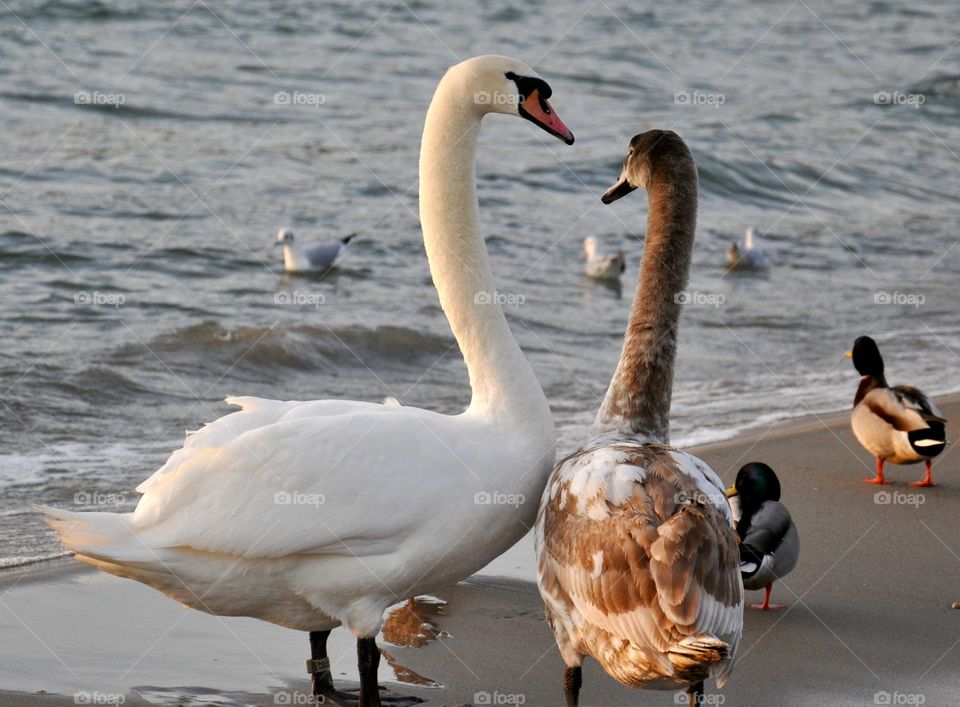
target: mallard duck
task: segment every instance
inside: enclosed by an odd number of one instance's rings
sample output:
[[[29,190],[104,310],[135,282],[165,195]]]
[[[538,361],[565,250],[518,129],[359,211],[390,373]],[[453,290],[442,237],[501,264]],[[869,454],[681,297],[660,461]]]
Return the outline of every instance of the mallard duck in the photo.
[[[322,272],[332,268],[355,234],[351,234],[341,239],[317,243],[302,248],[296,243],[294,232],[288,228],[281,228],[278,232],[275,245],[284,247],[284,264],[286,272]]]
[[[588,277],[604,280],[618,280],[625,270],[625,255],[623,250],[619,250],[615,255],[599,254],[596,238],[591,236],[584,239],[585,273]]]
[[[701,460],[669,445],[669,413],[682,298],[669,295],[683,291],[690,266],[697,210],[697,171],[692,155],[683,140],[672,131],[655,130],[633,137],[619,181],[602,196],[607,204],[640,187],[647,188],[649,203],[646,239],[638,286],[621,358],[586,444],[555,466],[542,499],[535,532],[538,560],[538,585],[566,668],[563,685],[568,706],[577,705],[582,681],[581,665],[585,656],[593,657],[609,675],[629,687],[665,690],[687,689],[692,704],[698,704],[706,678],[714,676],[722,687],[731,670],[743,627],[743,592],[732,515],[719,477]]]
[[[727,262],[729,270],[764,270],[768,267],[765,255],[756,242],[755,229],[751,226],[746,230],[744,243],[742,248],[737,242],[731,242],[728,247],[726,253]]]
[[[739,539],[740,567],[744,588],[750,590],[765,588],[765,597],[762,604],[750,604],[751,608],[766,610],[782,608],[782,605],[770,605],[770,599],[773,582],[789,574],[795,567],[799,556],[799,535],[787,508],[780,501],[781,489],[779,481],[772,468],[760,461],[745,464],[738,472],[735,483],[727,491]]]
[[[888,387],[884,374],[884,363],[875,340],[867,336],[860,336],[855,342],[852,351],[847,354],[862,377],[855,397],[851,421],[854,434],[862,446],[876,457],[876,476],[863,480],[869,483],[880,484],[890,483],[884,478],[884,462],[889,461],[896,464],[910,464],[925,461],[926,473],[922,480],[909,484],[915,487],[933,487],[931,460],[942,452],[946,445],[945,419],[931,398],[917,388],[910,386]]]

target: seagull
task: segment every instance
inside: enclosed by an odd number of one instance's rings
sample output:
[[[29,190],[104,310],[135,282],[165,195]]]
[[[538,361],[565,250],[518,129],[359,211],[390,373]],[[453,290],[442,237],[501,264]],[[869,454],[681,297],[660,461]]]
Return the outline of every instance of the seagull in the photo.
[[[625,269],[625,257],[623,249],[619,251],[614,255],[598,254],[596,238],[591,236],[584,239],[585,273],[588,277],[603,280],[618,280]]]
[[[768,266],[765,255],[755,240],[756,232],[753,227],[749,227],[746,231],[744,243],[742,247],[737,242],[730,242],[726,253],[728,270],[766,270]]]
[[[284,264],[286,272],[321,272],[330,269],[355,235],[355,233],[338,240],[326,241],[303,248],[297,246],[293,231],[288,228],[281,228],[277,233],[276,245],[284,245]]]

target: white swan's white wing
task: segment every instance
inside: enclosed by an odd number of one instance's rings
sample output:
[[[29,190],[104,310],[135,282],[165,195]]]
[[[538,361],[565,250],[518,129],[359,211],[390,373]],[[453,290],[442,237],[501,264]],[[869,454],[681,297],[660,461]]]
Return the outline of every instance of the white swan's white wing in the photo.
[[[151,547],[186,547],[202,551],[252,557],[274,557],[302,553],[361,555],[389,553],[429,515],[434,492],[458,483],[455,477],[463,468],[452,449],[458,448],[453,428],[457,419],[417,409],[353,403],[359,408],[352,412],[334,412],[322,404],[309,403],[292,407],[279,421],[245,431],[220,446],[196,446],[180,457],[175,468],[161,470],[162,477],[151,483],[130,520],[145,544]]]
[[[481,434],[464,441],[464,419],[414,408],[348,401],[286,402],[247,398],[230,400],[244,407],[196,431],[140,489],[144,494],[133,514],[79,513],[44,508],[63,537],[64,544],[77,553],[118,563],[151,562],[160,550],[174,548],[252,558],[272,558],[306,553],[351,556],[380,555],[392,552],[431,518],[437,497],[473,504],[470,471],[462,460],[481,457],[485,444]]]
[[[145,493],[174,470],[191,455],[202,449],[218,448],[248,431],[275,423],[285,416],[300,417],[315,415],[332,415],[379,407],[372,403],[334,400],[312,401],[281,401],[245,396],[241,397],[233,396],[225,399],[227,405],[237,406],[242,409],[223,416],[195,431],[189,432],[182,448],[173,452],[164,465],[136,488],[138,492]]]

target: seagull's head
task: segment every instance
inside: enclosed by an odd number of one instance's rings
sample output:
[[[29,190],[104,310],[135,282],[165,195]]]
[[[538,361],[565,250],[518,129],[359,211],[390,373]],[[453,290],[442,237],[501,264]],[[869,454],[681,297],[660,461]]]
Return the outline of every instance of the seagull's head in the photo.
[[[590,236],[585,238],[583,243],[584,249],[584,253],[587,259],[592,259],[596,254],[597,250],[597,246],[596,237]]]
[[[281,245],[292,244],[294,241],[294,234],[292,230],[288,228],[282,228],[277,232],[276,244]]]

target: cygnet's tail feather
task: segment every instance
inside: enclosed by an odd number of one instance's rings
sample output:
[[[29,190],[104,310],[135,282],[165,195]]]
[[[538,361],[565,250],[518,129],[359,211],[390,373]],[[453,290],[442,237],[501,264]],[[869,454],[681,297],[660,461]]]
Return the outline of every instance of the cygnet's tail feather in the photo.
[[[676,674],[694,680],[702,680],[717,668],[717,664],[730,658],[730,647],[728,643],[707,634],[696,634],[688,636],[671,646],[667,651],[668,657],[673,665]],[[725,665],[718,671],[718,684],[726,679],[730,666]]]

